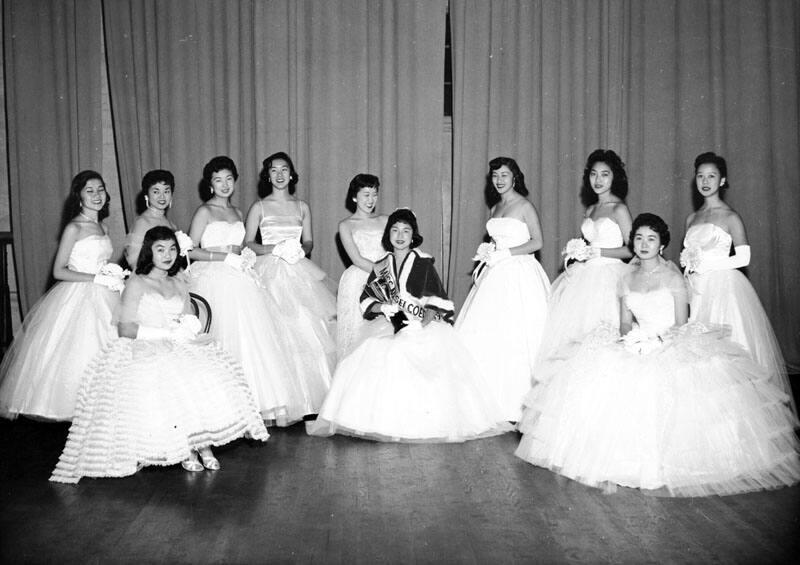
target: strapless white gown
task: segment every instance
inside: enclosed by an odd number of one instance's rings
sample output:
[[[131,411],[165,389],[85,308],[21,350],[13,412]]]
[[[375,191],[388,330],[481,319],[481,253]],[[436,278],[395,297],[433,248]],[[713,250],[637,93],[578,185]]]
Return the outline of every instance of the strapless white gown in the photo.
[[[754,289],[745,275],[736,268],[693,275],[688,276],[691,292],[690,321],[724,326],[730,330],[732,340],[744,347],[766,370],[775,384],[791,395],[791,389],[783,356],[770,322]],[[733,238],[725,230],[711,223],[703,223],[688,228],[684,241],[684,248],[695,248],[701,251],[703,257],[729,257]]]
[[[350,265],[343,273],[339,282],[337,298],[337,351],[339,361],[347,355],[361,342],[360,336],[364,330],[365,322],[359,306],[360,297],[370,273],[354,265]],[[384,229],[361,229],[352,231],[353,240],[362,256],[374,262],[378,260],[387,253],[380,244]]]
[[[91,363],[81,386],[75,416],[62,454],[50,481],[73,483],[84,477],[121,477],[131,475],[143,466],[176,464],[188,458],[192,449],[224,444],[244,436],[264,441],[269,437],[241,367],[231,356],[212,341],[201,338],[191,342],[178,342],[166,339],[146,340],[122,338],[115,340]],[[167,298],[155,293],[145,293],[137,307],[138,323],[153,327],[165,327],[180,315],[184,304],[183,296]]]
[[[618,292],[619,283],[623,275],[629,271],[629,266],[619,259],[603,257],[598,257],[589,261],[572,263],[553,283],[548,306],[548,314],[539,359],[544,359],[563,345],[583,337],[603,322],[618,327],[620,310]],[[618,224],[612,219],[605,217],[597,220],[585,217],[581,226],[582,235],[591,245],[602,248],[618,248],[624,245],[623,237]]]
[[[539,366],[538,381],[526,398],[526,411],[518,429],[524,434],[515,455],[535,464],[586,484],[613,490],[616,485],[666,491],[669,495],[686,496],[722,495],[792,485],[800,480],[800,467],[794,417],[786,394],[771,383],[763,369],[737,344],[724,337],[724,333],[693,324],[668,332],[674,321],[674,299],[671,290],[664,287],[644,293],[630,292],[624,299],[640,324],[640,330],[647,338],[645,353],[635,352],[617,341],[618,332],[604,325],[582,343],[573,343]]]
[[[530,388],[535,365],[544,329],[550,284],[546,274],[534,255],[513,255],[493,267],[487,267],[473,286],[456,321],[456,329],[478,365],[497,401],[504,411],[506,420],[515,422],[520,419],[523,399]],[[526,223],[510,218],[492,218],[487,223],[487,230],[499,249],[510,248],[526,242],[531,238]]]
[[[298,377],[309,381],[308,387],[319,389],[324,395],[328,390],[332,373],[336,365],[336,298],[326,285],[327,277],[324,271],[307,258],[301,258],[296,264],[290,264],[275,255],[268,254],[257,257],[255,269],[263,284],[279,307],[279,314],[291,333],[292,340],[286,343],[293,346],[295,361],[299,364]],[[298,215],[286,216],[263,216],[259,225],[262,245],[274,245],[289,238],[300,242],[302,232],[302,218]]]
[[[0,416],[13,418],[21,414],[39,418],[58,420],[72,420],[81,379],[92,358],[117,335],[116,327],[112,325],[112,315],[121,295],[93,282],[62,282],[57,284],[32,307],[0,366]],[[76,241],[70,253],[68,268],[76,272],[95,273],[112,257],[112,243],[108,237],[94,235]]]
[[[274,316],[281,308],[262,286],[255,272],[245,273],[220,261],[209,262],[195,261],[190,266],[190,290],[208,299],[212,311],[211,336],[241,364],[262,416],[267,422],[283,426],[302,420],[304,416],[317,413],[327,389],[308,389],[306,381],[300,378],[296,368],[302,361],[295,358],[290,330],[280,317]],[[201,247],[206,248],[242,244],[245,232],[243,222],[214,221],[208,224],[201,238]]]

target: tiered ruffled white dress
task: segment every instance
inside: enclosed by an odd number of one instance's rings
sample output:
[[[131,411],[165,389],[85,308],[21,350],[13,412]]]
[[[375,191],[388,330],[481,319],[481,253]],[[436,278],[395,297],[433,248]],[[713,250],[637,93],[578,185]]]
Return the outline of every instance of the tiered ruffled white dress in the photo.
[[[301,365],[298,370],[304,380],[317,382],[308,386],[326,391],[330,385],[330,378],[336,364],[336,298],[326,284],[327,277],[324,271],[307,258],[303,257],[296,264],[290,264],[279,257],[269,254],[258,256],[255,269],[264,286],[273,298],[293,338],[289,343],[294,345],[295,360]],[[259,226],[262,244],[274,245],[288,239],[300,241],[303,229],[301,215],[283,216],[265,215],[262,207],[262,218]]]
[[[560,347],[589,333],[603,322],[615,327],[619,326],[619,310],[618,289],[621,278],[630,268],[618,258],[598,257],[587,261],[573,263],[553,282],[548,307],[548,314],[540,354],[540,361],[555,352]],[[596,220],[585,218],[581,226],[582,235],[591,245],[601,248],[618,248],[624,245],[623,237],[618,224],[611,218],[604,217]]]
[[[328,395],[316,421],[307,423],[307,429],[311,435],[327,436],[336,433],[384,441],[413,442],[461,442],[511,431],[502,411],[489,392],[485,381],[477,370],[468,350],[464,347],[451,325],[443,321],[433,321],[421,328],[419,322],[394,334],[390,324],[382,316],[366,323],[362,336],[372,334],[339,363]],[[424,263],[413,250],[396,274],[401,298],[408,309],[418,311],[431,297],[413,296],[406,291],[405,284],[415,264]],[[445,297],[439,303],[449,304],[449,312],[452,317],[452,304]],[[427,278],[437,276],[431,264]]]
[[[244,436],[264,441],[269,438],[240,365],[214,342],[202,336],[195,341],[177,341],[170,339],[147,340],[120,338],[111,343],[93,362],[87,372],[81,387],[75,416],[62,454],[50,480],[75,484],[81,477],[121,477],[131,475],[146,465],[172,465],[187,459],[193,449],[224,444]],[[160,328],[167,327],[181,314],[185,299],[180,296],[167,298],[155,293],[144,293],[137,308],[139,324]]]
[[[524,433],[516,455],[532,463],[586,484],[613,490],[617,485],[662,491],[675,496],[722,495],[791,485],[800,480],[800,467],[794,417],[786,394],[771,382],[763,369],[737,344],[697,323],[669,331],[674,322],[674,295],[686,292],[676,273],[679,287],[662,286],[646,292],[623,291],[623,298],[639,324],[638,334],[647,339],[627,347],[616,340],[618,333],[605,325],[583,342],[569,345],[541,365],[536,384],[526,399],[527,408],[519,429]]]
[[[262,417],[270,423],[285,426],[301,420],[307,415],[317,413],[328,389],[323,387],[309,388],[307,383],[298,373],[297,367],[302,365],[302,360],[295,359],[291,331],[276,313],[280,311],[278,304],[264,288],[254,270],[243,272],[220,261],[210,262],[192,262],[190,269],[190,290],[204,297],[210,304],[212,312],[210,335],[242,365],[246,378],[254,393]],[[206,248],[224,247],[228,245],[241,245],[246,231],[242,222],[213,221],[207,225],[201,237],[201,247]]]
[[[363,330],[365,322],[359,307],[359,298],[370,273],[352,264],[344,272],[340,278],[337,297],[337,353],[340,360],[350,353],[360,341],[360,335]],[[386,254],[381,242],[384,229],[361,229],[352,231],[352,238],[361,256],[374,262],[378,260]]]
[[[546,274],[534,255],[513,255],[492,267],[485,267],[471,289],[456,322],[455,327],[488,383],[504,413],[504,419],[515,422],[520,419],[523,399],[530,388],[535,365],[544,329],[550,284]],[[487,231],[494,241],[497,249],[511,248],[527,242],[531,237],[525,222],[511,218],[492,218],[487,223]]]
[[[112,312],[119,300],[119,293],[92,282],[59,282],[35,304],[26,317],[21,330],[6,354],[0,367],[0,415],[13,418],[21,414],[40,418],[56,420],[72,420],[81,379],[92,358],[111,340],[117,336],[116,327],[112,325]],[[97,273],[112,255],[112,244],[107,236],[92,235],[75,242],[68,260],[68,268],[76,272]]]
[[[744,274],[735,268],[699,274],[693,274],[688,277],[691,293],[690,320],[727,327],[730,331],[732,340],[744,347],[767,371],[774,383],[791,395],[791,389],[784,360],[778,342],[766,313],[754,289]],[[702,258],[726,257],[730,255],[732,237],[724,230],[712,223],[704,223],[689,227],[684,240],[684,248],[698,249]]]

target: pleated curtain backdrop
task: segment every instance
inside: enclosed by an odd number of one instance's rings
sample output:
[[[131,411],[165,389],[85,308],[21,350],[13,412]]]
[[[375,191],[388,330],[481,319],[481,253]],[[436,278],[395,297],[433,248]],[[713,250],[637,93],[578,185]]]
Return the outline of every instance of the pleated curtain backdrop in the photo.
[[[245,213],[257,197],[257,182],[262,160],[274,151],[288,151],[299,173],[298,196],[310,203],[315,245],[312,258],[336,280],[344,267],[335,240],[338,222],[349,214],[343,205],[349,180],[360,171],[379,175],[382,183],[380,207],[388,213],[399,205],[415,208],[426,239],[425,248],[441,258],[441,199],[430,198],[440,185],[443,55],[446,2],[382,1],[195,1],[115,0],[103,2],[112,106],[126,209],[130,217],[143,173],[152,168],[167,168],[175,174],[177,186],[171,219],[186,230],[192,214],[201,201],[197,190],[204,164],[214,155],[227,154],[236,161],[240,176],[235,202]]]
[[[678,261],[686,216],[692,211],[693,159],[699,153],[713,149],[727,158],[731,185],[726,199],[743,217],[754,256],[747,272],[772,321],[790,367],[800,369],[800,230],[796,229],[800,205],[800,143],[798,139],[798,46],[800,42],[800,2],[783,0],[757,1],[604,0],[600,1],[454,0],[450,2],[453,48],[454,117],[453,212],[450,290],[459,305],[466,296],[475,248],[481,240],[488,213],[481,194],[489,159],[499,155],[513,156],[521,166],[542,220],[545,243],[539,257],[552,280],[558,274],[563,246],[569,238],[577,236],[583,211],[578,196],[585,157],[598,146],[616,150],[626,162],[630,185],[628,204],[633,215],[646,211],[658,213],[669,223],[674,238],[666,256]]]
[[[63,223],[62,216],[72,177],[80,170],[89,168],[101,170],[102,162],[101,92],[102,80],[101,6],[99,0],[56,2],[49,0],[7,1],[3,3],[3,30],[7,111],[8,162],[11,216],[20,303],[23,315],[46,290]]]

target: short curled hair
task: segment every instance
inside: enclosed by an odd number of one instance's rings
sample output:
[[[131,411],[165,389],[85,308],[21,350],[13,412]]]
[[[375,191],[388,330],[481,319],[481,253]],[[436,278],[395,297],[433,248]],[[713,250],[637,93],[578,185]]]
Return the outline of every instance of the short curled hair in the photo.
[[[529,192],[526,186],[524,176],[514,158],[500,156],[493,159],[489,162],[489,171],[486,177],[486,182],[484,192],[487,204],[490,208],[497,204],[501,199],[500,195],[495,188],[492,182],[492,172],[504,166],[508,167],[513,176],[514,190],[523,196],[528,196]]]
[[[592,188],[590,181],[590,175],[592,167],[599,162],[605,163],[611,169],[613,177],[610,192],[619,198],[624,201],[628,193],[628,180],[624,163],[615,151],[608,149],[596,149],[588,156],[583,173],[580,197],[583,204],[586,208],[598,202],[598,196]]]
[[[175,180],[173,175],[169,170],[157,169],[156,170],[152,170],[145,174],[141,181],[142,192],[146,194],[151,187],[159,183],[167,184],[174,192],[175,186]]]
[[[71,218],[78,215],[81,211],[81,193],[89,180],[99,180],[105,189],[106,184],[102,176],[97,172],[93,170],[83,170],[74,176],[71,182],[68,211]],[[104,205],[98,214],[98,220],[102,220],[109,215],[109,205],[111,200],[110,195],[106,189],[106,200]]]
[[[720,178],[725,178],[725,184],[720,186],[720,190],[724,190],[730,187],[730,183],[728,180],[727,164],[725,159],[713,152],[704,152],[697,156],[694,162],[695,176],[700,166],[704,164],[712,164],[719,170]]]
[[[407,208],[401,208],[394,211],[388,218],[381,241],[383,248],[389,252],[393,251],[393,247],[390,241],[390,233],[393,226],[398,223],[403,223],[409,225],[412,230],[412,240],[410,246],[411,249],[418,247],[423,241],[423,237],[420,235],[416,218],[413,212]]]
[[[358,173],[351,181],[347,193],[345,204],[346,209],[353,213],[356,211],[357,207],[355,199],[359,191],[364,188],[374,188],[379,191],[380,186],[380,182],[378,177],[374,175],[366,173]]]
[[[176,249],[180,249],[177,239],[173,230],[165,226],[157,226],[150,229],[145,233],[140,253],[138,257],[135,273],[145,275],[150,273],[154,267],[152,246],[157,242],[170,240],[175,243]],[[171,276],[175,275],[181,270],[181,264],[176,255],[176,259],[168,270],[166,275]]]
[[[290,170],[290,177],[288,187],[289,194],[294,194],[296,190],[296,185],[299,179],[299,176],[291,159],[287,153],[281,151],[272,154],[262,161],[262,169],[259,176],[259,195],[263,197],[272,193],[273,189],[270,178],[269,171],[272,165],[273,161],[280,159],[286,162]]]
[[[633,252],[633,243],[634,237],[638,229],[642,227],[646,227],[651,229],[655,232],[659,234],[661,246],[666,248],[670,241],[670,232],[667,224],[660,216],[650,213],[641,213],[634,219],[629,238],[629,248]]]

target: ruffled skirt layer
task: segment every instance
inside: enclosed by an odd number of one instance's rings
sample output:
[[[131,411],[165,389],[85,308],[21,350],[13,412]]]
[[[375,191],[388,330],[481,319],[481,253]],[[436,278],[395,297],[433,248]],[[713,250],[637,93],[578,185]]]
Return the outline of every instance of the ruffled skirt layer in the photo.
[[[504,420],[516,422],[520,419],[523,399],[530,387],[536,361],[544,330],[550,284],[546,274],[537,260],[531,255],[511,257],[492,267],[487,267],[473,286],[458,317],[455,327],[484,377],[497,402],[504,411]]]
[[[13,418],[21,414],[40,418],[56,420],[72,420],[82,377],[91,361],[118,334],[112,323],[112,313],[119,301],[120,294],[90,282],[60,282],[35,304],[26,317],[22,327],[0,365],[0,415]]]
[[[574,263],[553,282],[549,299],[547,320],[539,355],[541,361],[568,343],[582,338],[603,323],[618,327],[620,311],[619,298],[619,282],[630,267],[618,259],[598,258],[585,263]]]
[[[360,297],[368,278],[369,273],[355,266],[350,266],[345,270],[340,279],[337,296],[337,350],[338,358],[342,359],[351,353],[354,348],[360,343],[359,336],[366,323],[360,310]]]
[[[452,327],[443,323],[433,322],[420,329],[405,329],[393,336],[390,325],[382,320],[370,322],[376,336],[368,338],[340,363],[334,376],[332,387],[316,422],[306,423],[310,434],[325,436],[337,433],[365,437],[381,441],[422,442],[458,442],[498,434],[511,429],[476,370],[469,353],[460,342]]]
[[[84,477],[119,477],[131,475],[143,466],[176,464],[188,458],[192,449],[225,444],[243,436],[265,441],[268,435],[240,365],[229,355],[212,342],[183,343],[119,339],[112,343],[91,365],[82,384],[75,415],[64,450],[51,477],[52,481],[73,483]]]
[[[731,340],[741,345],[767,370],[770,380],[791,396],[791,388],[784,359],[778,342],[766,313],[754,289],[746,277],[739,270],[722,270],[689,277],[691,293],[690,320],[713,325],[723,326],[729,330]]]
[[[318,368],[328,365],[325,359],[307,358],[297,350],[298,344],[280,312],[280,308],[270,294],[259,285],[255,274],[250,275],[232,268],[221,262],[196,262],[191,265],[190,289],[205,298],[211,304],[212,320],[209,334],[241,364],[263,418],[269,422],[284,426],[302,420],[304,416],[317,413],[328,390],[328,383],[319,377],[323,372]],[[303,370],[308,365],[317,370]]]
[[[764,371],[737,345],[721,337],[721,333],[687,329],[669,343],[646,355],[630,352],[620,345],[593,336],[585,344],[562,349],[557,357],[551,357],[541,369],[540,381],[526,397],[526,410],[519,428],[523,435],[516,456],[588,485],[613,490],[616,485],[664,491],[673,496],[723,495],[791,485],[800,480],[797,439],[793,431],[797,422],[789,407],[787,395],[769,381]]]

